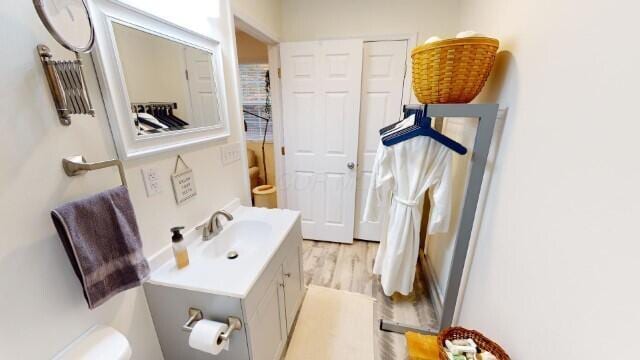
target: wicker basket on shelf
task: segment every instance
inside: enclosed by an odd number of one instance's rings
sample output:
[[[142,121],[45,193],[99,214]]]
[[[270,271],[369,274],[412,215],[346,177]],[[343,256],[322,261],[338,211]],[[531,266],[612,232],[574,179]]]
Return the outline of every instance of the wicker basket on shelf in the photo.
[[[443,40],[418,46],[412,50],[412,65],[413,89],[416,96],[420,102],[426,104],[449,103],[467,103],[473,100],[482,89],[491,71],[500,42],[496,39],[484,37],[469,37]]]
[[[446,349],[445,340],[466,339],[471,338],[478,346],[482,350],[491,352],[498,360],[510,360],[509,355],[497,344],[486,337],[478,331],[466,329],[461,327],[451,327],[442,331],[438,336],[438,343],[440,347],[440,351],[439,354],[440,360],[448,360],[445,350]]]

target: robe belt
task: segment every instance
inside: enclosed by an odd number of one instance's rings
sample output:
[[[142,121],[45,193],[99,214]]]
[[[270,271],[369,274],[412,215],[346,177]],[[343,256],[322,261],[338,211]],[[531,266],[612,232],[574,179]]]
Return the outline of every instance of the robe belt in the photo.
[[[413,207],[417,206],[419,202],[415,201],[411,201],[397,197],[395,194],[392,198],[396,201],[406,206]]]

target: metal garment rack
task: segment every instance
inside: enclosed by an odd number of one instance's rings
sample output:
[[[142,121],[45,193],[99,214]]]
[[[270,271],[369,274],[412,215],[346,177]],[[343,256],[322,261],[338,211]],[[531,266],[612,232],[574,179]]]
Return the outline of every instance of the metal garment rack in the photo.
[[[452,325],[457,303],[474,222],[488,155],[493,136],[498,110],[498,104],[436,104],[432,105],[408,105],[404,107],[405,116],[426,112],[425,116],[432,117],[454,117],[477,118],[478,124],[471,161],[472,164],[460,219],[459,229],[456,238],[448,281],[437,328],[424,328],[382,319],[380,321],[380,329],[384,331],[403,333],[410,331],[426,334],[437,334],[442,330]]]

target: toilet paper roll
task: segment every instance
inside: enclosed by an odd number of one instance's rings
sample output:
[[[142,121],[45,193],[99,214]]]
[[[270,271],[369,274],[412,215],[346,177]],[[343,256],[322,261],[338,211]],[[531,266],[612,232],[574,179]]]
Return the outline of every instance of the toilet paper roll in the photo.
[[[193,328],[189,337],[189,346],[193,348],[210,354],[217,355],[223,350],[228,350],[228,341],[224,341],[218,345],[218,339],[221,334],[227,330],[228,326],[229,325],[219,322],[204,319],[197,322]]]

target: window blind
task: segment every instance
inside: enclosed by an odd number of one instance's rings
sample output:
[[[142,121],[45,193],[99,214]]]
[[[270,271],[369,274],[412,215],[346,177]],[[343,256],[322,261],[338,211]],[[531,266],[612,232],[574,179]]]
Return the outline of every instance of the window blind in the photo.
[[[267,99],[266,84],[266,75],[268,71],[268,64],[240,64],[240,77],[242,89],[242,97],[243,109],[249,112],[265,118],[271,118],[271,116],[266,110],[265,103]],[[267,131],[266,142],[273,142],[271,122],[266,126],[266,121],[252,115],[243,112],[244,119],[246,126],[246,139],[249,141],[262,141],[264,136],[265,126]]]

